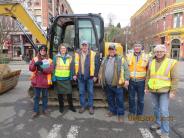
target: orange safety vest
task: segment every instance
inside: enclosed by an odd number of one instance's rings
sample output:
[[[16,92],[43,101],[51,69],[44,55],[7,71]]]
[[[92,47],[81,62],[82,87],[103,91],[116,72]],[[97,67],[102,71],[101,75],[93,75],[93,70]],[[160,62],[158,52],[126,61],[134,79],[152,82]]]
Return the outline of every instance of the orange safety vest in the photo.
[[[96,52],[95,52],[91,50],[90,51],[90,76],[94,76],[95,66],[95,58]],[[75,74],[77,75],[79,71],[79,69],[80,55],[77,53],[75,53]]]
[[[136,55],[135,57],[134,53],[132,53],[127,56],[127,57],[130,73],[130,78],[135,79],[145,79],[146,75],[146,73],[148,62],[148,55],[147,55],[144,53],[142,53],[139,60],[138,61],[137,63],[136,60]]]
[[[48,85],[52,85],[52,79],[51,74],[47,74],[47,77]],[[31,81],[35,76],[36,78],[36,74],[37,70],[33,72],[31,77]],[[33,61],[34,59],[34,62],[36,62],[38,61],[38,57],[34,57]],[[52,62],[52,61],[49,57],[48,61],[49,59],[49,64],[53,63]]]

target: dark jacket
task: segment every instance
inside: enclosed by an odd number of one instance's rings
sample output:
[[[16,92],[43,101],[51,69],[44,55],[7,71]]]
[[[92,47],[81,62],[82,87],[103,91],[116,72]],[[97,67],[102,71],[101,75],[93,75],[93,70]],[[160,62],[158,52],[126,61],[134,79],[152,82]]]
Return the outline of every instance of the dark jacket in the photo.
[[[88,79],[92,77],[98,77],[98,74],[100,66],[100,59],[98,54],[95,55],[95,67],[94,76],[90,76],[90,50],[87,55],[85,60],[84,71],[84,75],[82,75],[81,70],[81,59],[80,57],[79,63],[79,67],[78,78],[81,79],[87,80]],[[81,57],[82,52],[80,50],[79,54]]]

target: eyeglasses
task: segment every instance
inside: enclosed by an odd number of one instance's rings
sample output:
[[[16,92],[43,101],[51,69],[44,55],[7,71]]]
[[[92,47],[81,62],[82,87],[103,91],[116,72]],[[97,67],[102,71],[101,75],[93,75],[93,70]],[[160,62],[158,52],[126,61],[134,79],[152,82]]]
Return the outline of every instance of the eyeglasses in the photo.
[[[166,51],[155,51],[155,53],[164,53]]]
[[[41,49],[41,51],[46,51],[46,49]]]

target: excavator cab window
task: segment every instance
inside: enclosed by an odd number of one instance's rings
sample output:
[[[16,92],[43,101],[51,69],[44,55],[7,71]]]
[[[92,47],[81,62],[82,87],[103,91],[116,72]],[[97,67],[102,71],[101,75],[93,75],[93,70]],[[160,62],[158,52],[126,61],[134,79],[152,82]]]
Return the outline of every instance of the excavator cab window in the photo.
[[[79,32],[79,46],[84,40],[88,41],[89,45],[89,47],[93,50],[97,51],[98,49],[97,44],[96,46],[96,42],[94,30],[92,24],[90,20],[82,19],[84,20],[80,20],[78,21],[79,25],[78,24]]]
[[[81,42],[84,40],[88,41],[90,48],[95,51],[101,51],[102,48],[104,29],[103,19],[98,15],[94,14],[81,14],[77,15],[61,15],[57,17],[56,18],[53,23],[51,28],[50,53],[50,58],[58,52],[58,48],[61,43],[64,43],[68,48],[68,50],[70,53],[80,49]]]

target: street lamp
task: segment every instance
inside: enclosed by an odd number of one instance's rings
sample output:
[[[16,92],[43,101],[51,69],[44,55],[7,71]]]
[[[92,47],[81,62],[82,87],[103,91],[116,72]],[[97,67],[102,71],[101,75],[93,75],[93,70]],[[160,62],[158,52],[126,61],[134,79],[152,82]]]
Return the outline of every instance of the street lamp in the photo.
[[[125,37],[125,44],[126,42],[125,47],[125,51],[127,55],[128,47],[128,35],[130,34],[129,29],[129,27],[127,26],[124,31]]]

